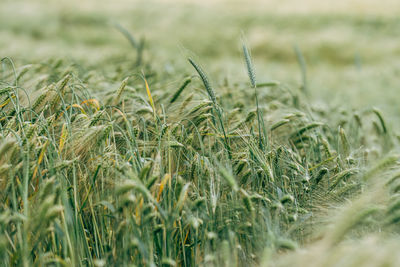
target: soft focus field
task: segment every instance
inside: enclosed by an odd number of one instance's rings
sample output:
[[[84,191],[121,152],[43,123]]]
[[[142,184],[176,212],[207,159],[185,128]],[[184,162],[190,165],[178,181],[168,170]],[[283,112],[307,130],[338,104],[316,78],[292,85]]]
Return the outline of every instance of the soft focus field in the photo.
[[[128,1],[12,1],[4,0],[1,4],[0,14],[1,54],[29,63],[54,57],[70,59],[86,65],[95,64],[97,68],[108,68],[107,63],[133,53],[129,44],[111,25],[117,22],[131,31],[136,38],[145,37],[149,46],[148,57],[154,68],[163,69],[170,66],[178,72],[187,72],[185,52],[189,50],[198,56],[208,68],[212,77],[220,82],[226,76],[245,78],[241,67],[242,62],[240,55],[240,39],[242,31],[252,49],[252,54],[259,74],[266,78],[276,79],[294,86],[299,86],[300,76],[292,45],[298,45],[307,61],[309,84],[316,100],[329,100],[330,104],[346,104],[362,108],[373,105],[384,109],[388,116],[397,116],[397,79],[400,69],[400,30],[399,23],[400,3],[395,0],[363,0],[320,1],[310,0],[298,2],[292,0],[276,1]]]
[[[399,266],[400,232],[399,101],[400,47],[400,2],[394,0],[304,1],[287,0],[217,1],[93,1],[20,1],[2,0],[0,4],[0,230],[0,266],[379,266]]]

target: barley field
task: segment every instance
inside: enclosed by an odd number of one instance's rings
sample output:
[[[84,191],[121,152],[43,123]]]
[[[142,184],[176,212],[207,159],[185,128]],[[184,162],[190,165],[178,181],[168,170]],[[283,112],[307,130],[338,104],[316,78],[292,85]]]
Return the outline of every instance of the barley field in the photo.
[[[1,0],[0,9],[0,266],[322,266],[400,266],[400,129],[399,125],[400,23],[400,2],[393,0],[339,0],[333,1],[297,0],[219,0],[215,1],[151,0],[18,1]]]

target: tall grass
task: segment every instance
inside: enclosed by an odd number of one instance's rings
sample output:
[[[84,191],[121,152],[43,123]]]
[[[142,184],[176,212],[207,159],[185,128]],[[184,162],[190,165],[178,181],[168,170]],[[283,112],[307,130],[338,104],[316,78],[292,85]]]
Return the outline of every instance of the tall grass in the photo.
[[[324,220],[331,209],[360,196],[337,221],[332,231],[321,234],[321,253],[326,256],[333,247],[335,256],[344,253],[343,239],[363,237],[368,231],[375,231],[381,239],[380,228],[393,237],[384,244],[391,249],[398,240],[397,213],[398,169],[397,156],[389,156],[379,163],[374,162],[390,151],[389,143],[395,145],[389,127],[378,110],[357,114],[347,110],[330,109],[320,110],[302,100],[301,92],[268,81],[257,84],[249,50],[244,45],[243,50],[252,90],[244,82],[213,86],[200,65],[188,59],[201,79],[187,78],[177,83],[173,91],[164,91],[164,80],[149,68],[147,75],[132,75],[132,70],[116,67],[113,75],[94,74],[62,61],[49,60],[45,63],[19,67],[10,60],[4,58],[0,87],[0,261],[3,266],[128,266],[243,266],[262,264],[295,262],[299,259],[309,263],[308,255],[296,255],[296,248],[313,242],[316,233],[327,224]],[[373,182],[379,175],[389,178],[379,182],[376,187]],[[395,257],[389,263],[399,263]],[[374,191],[370,198],[365,192]],[[152,62],[139,62],[145,66]],[[129,38],[124,29],[118,28]],[[207,98],[202,92],[205,86]],[[321,258],[319,266],[326,262]]]

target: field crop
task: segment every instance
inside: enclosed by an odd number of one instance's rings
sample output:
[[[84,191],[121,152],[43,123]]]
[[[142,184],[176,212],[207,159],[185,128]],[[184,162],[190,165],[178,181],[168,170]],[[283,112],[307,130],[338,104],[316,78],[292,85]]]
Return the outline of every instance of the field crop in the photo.
[[[104,8],[81,5],[83,11],[71,12],[79,3],[67,4],[53,15],[51,7],[40,11],[48,2],[18,4],[5,1],[0,22],[7,27],[0,30],[5,36],[0,43],[6,54],[1,53],[0,87],[0,266],[398,266],[400,262],[400,193],[399,137],[397,133],[394,77],[388,80],[371,74],[384,67],[396,72],[399,64],[391,61],[386,66],[383,59],[397,56],[395,47],[385,42],[395,30],[381,31],[384,26],[368,10],[366,23],[355,14],[340,13],[329,15],[318,9],[313,17],[297,14],[283,26],[288,11],[284,8],[266,20],[287,30],[303,27],[303,46],[279,47],[278,43],[288,37],[280,35],[263,49],[263,39],[254,33],[241,32],[233,42],[231,33],[239,28],[257,28],[264,19],[255,9],[232,10],[218,19],[225,21],[240,20],[218,36],[227,47],[219,45],[212,29],[201,31],[203,39],[198,43],[193,32],[184,37],[178,53],[170,40],[165,43],[155,41],[168,38],[162,30],[153,31],[144,23],[138,24],[142,30],[137,33],[117,21],[108,19]],[[312,40],[311,33],[323,36],[340,22],[353,30],[369,26],[371,34],[382,35],[371,48],[363,48],[358,42],[352,46],[367,50],[365,71],[360,55],[341,50],[336,53]],[[333,103],[332,92],[318,93],[324,81],[327,88],[340,87],[340,73],[363,79],[360,87],[354,83],[354,92],[337,89],[342,101]],[[180,9],[174,13],[177,18],[167,23],[181,36],[188,30],[183,22],[192,6],[174,2]],[[122,0],[119,7],[109,6],[109,14],[121,14],[121,22],[130,20],[122,8],[129,3]],[[200,19],[217,18],[202,8],[192,18],[196,26]],[[7,14],[6,10],[17,10],[28,17],[20,21]],[[380,20],[393,26],[399,23],[384,11]],[[138,22],[149,4],[137,2]],[[259,63],[264,56],[271,59],[272,69]],[[223,9],[222,4],[209,4],[213,12]],[[46,24],[46,19],[57,21],[58,25]],[[309,57],[319,66],[309,67]],[[154,13],[169,5],[163,2]],[[329,64],[330,71],[317,68]],[[341,48],[352,42],[344,40]],[[253,5],[267,8],[257,1]],[[15,47],[6,46],[15,41]]]

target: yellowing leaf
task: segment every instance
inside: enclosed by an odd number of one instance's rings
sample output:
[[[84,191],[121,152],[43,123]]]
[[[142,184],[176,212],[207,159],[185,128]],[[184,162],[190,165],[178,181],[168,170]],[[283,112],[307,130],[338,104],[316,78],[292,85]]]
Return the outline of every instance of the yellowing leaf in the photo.
[[[83,114],[87,114],[86,113],[81,105],[77,104],[72,104],[72,105],[67,107],[67,110],[72,107],[80,109]]]
[[[153,110],[153,112],[155,112],[155,108],[152,96],[150,90],[147,80],[144,78],[145,85],[147,94],[149,99],[150,104]]]
[[[98,100],[96,99],[88,99],[84,101],[80,104],[82,105],[87,104],[89,104],[95,107],[97,111],[100,109],[100,104]]]
[[[45,144],[43,146],[38,158],[37,165],[36,165],[33,173],[32,180],[36,177],[38,170],[39,166],[41,163],[44,157],[48,143],[49,143],[49,140],[47,140]],[[35,189],[35,191],[37,191],[38,185],[38,180],[37,178]]]
[[[66,140],[68,135],[68,132],[66,128],[66,123],[64,123],[62,127],[61,135],[59,143],[59,153],[60,155],[62,151]]]
[[[0,104],[0,108],[4,107],[5,106],[10,103],[11,99],[11,98],[8,98],[8,99],[4,101],[4,102]],[[15,97],[15,95],[13,95],[12,98],[16,98]]]
[[[159,191],[157,197],[157,202],[160,202],[161,195],[165,186],[170,179],[171,179],[171,175],[168,173],[164,175],[164,177],[161,182],[159,187]]]

